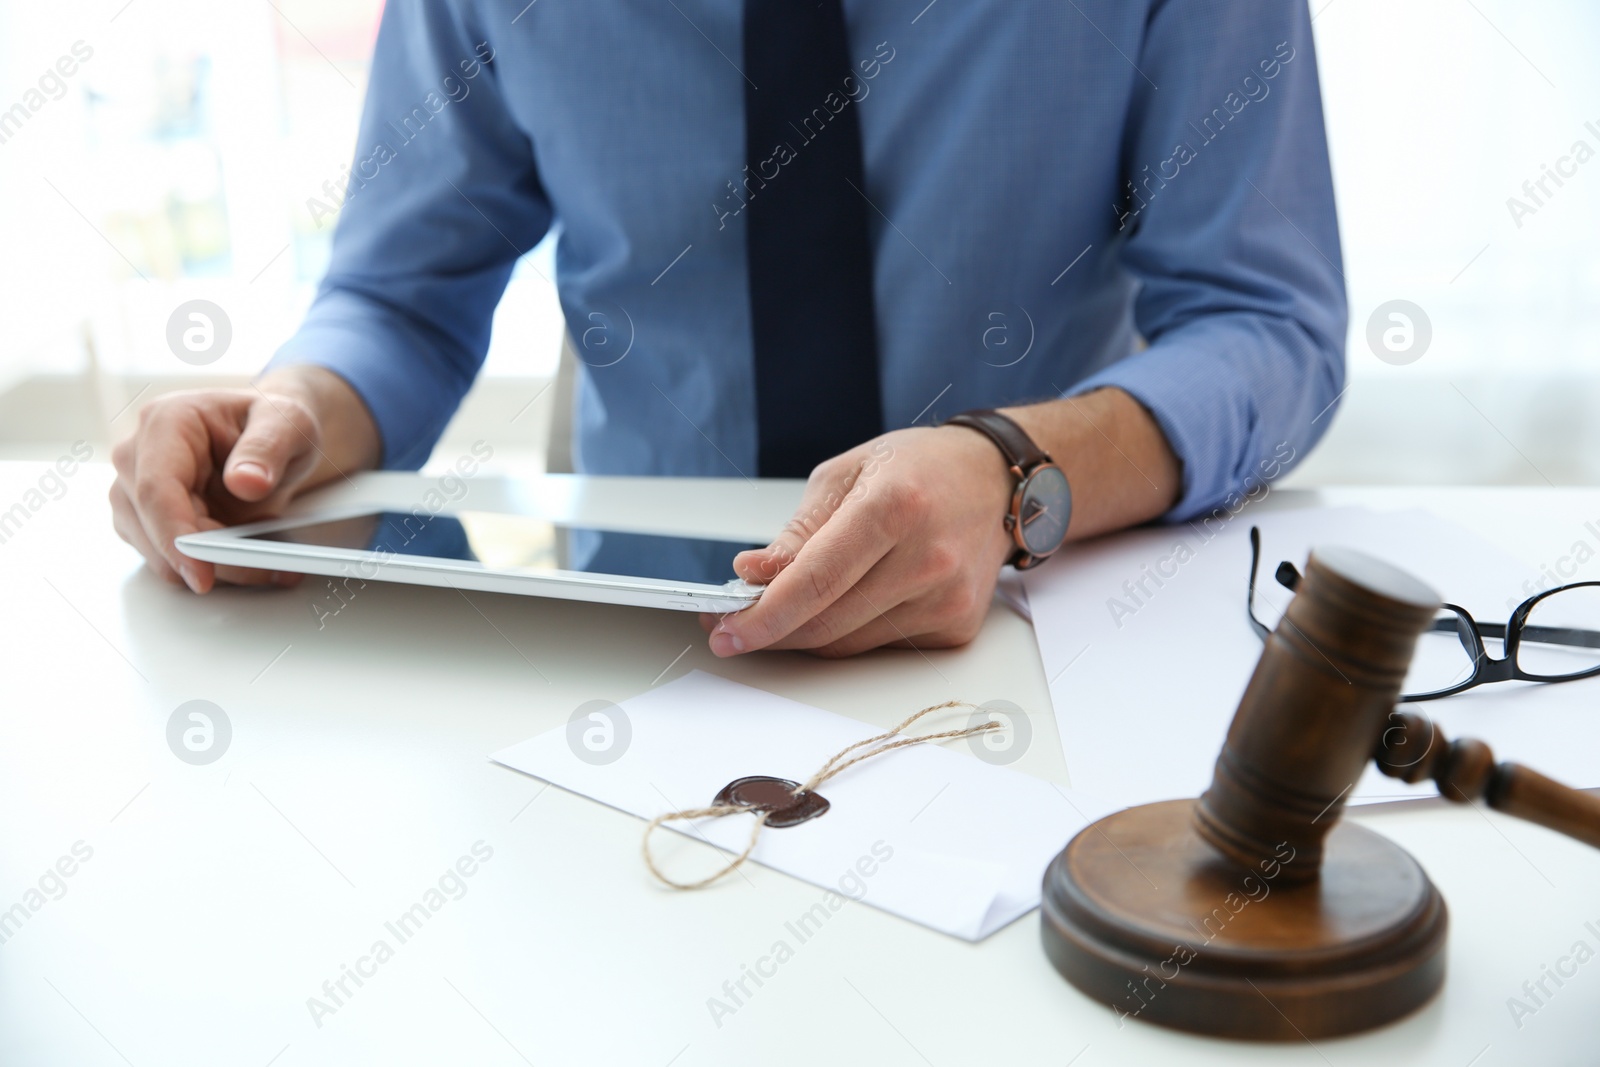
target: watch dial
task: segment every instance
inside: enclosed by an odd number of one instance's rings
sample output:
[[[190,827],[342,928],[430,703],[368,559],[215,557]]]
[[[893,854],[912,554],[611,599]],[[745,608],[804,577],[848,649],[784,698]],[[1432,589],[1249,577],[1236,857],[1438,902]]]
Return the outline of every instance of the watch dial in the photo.
[[[1027,551],[1036,556],[1047,555],[1059,547],[1065,537],[1071,513],[1071,495],[1066,478],[1058,467],[1049,465],[1037,469],[1023,484],[1019,516],[1021,540]]]

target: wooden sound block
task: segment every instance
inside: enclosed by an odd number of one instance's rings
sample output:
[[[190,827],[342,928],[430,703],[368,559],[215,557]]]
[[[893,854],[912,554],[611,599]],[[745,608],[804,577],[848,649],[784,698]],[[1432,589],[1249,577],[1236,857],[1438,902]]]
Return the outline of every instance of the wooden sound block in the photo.
[[[1101,820],[1078,834],[1050,865],[1043,886],[1042,930],[1045,949],[1054,966],[1077,988],[1126,1017],[1217,1036],[1261,1040],[1298,1040],[1350,1033],[1382,1025],[1421,1007],[1438,991],[1444,979],[1447,912],[1443,899],[1416,861],[1400,847],[1361,827],[1342,822],[1327,835],[1319,879],[1294,885],[1281,875],[1292,849],[1249,870],[1225,858],[1195,833],[1192,799],[1129,808]]]

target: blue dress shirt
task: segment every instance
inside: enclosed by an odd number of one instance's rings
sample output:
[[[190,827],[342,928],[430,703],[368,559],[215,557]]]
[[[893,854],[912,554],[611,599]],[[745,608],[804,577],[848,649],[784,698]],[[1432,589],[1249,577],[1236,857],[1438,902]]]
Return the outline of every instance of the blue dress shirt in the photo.
[[[758,170],[745,170],[740,0],[389,0],[382,19],[357,151],[325,281],[303,327],[273,362],[323,364],[349,381],[369,405],[382,436],[385,467],[422,464],[483,362],[493,312],[516,260],[556,225],[560,299],[580,358],[574,456],[587,473],[734,476],[754,473],[757,444],[743,206],[845,106],[860,109],[866,188],[840,192],[869,200],[885,425],[926,425],[955,412],[1119,386],[1152,412],[1183,464],[1183,493],[1170,519],[1201,515],[1272,476],[1317,441],[1343,388],[1346,304],[1316,65],[1305,3],[1295,0],[844,0],[855,68]]]

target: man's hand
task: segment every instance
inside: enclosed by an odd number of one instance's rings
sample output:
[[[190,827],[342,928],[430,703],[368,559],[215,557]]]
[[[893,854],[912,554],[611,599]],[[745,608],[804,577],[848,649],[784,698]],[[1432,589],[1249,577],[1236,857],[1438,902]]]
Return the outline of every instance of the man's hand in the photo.
[[[970,642],[986,617],[998,572],[1014,545],[1001,524],[1011,497],[1013,481],[997,448],[982,435],[960,427],[897,430],[823,463],[812,473],[799,511],[769,548],[741,553],[733,563],[740,578],[769,586],[755,606],[732,616],[703,616],[713,652],[721,657],[759,649],[804,649],[829,657],[847,656],[880,646],[947,647]]]
[[[157,575],[203,594],[217,583],[294,585],[301,576],[210,564],[184,556],[174,545],[175,537],[274,516],[294,496],[343,472],[373,466],[378,456],[378,433],[360,398],[341,378],[321,368],[299,365],[274,372],[249,388],[196,390],[159,397],[142,408],[138,429],[112,451],[117,478],[109,492],[117,534],[139,551]]]
[[[828,657],[846,656],[884,645],[921,648],[958,646],[974,638],[987,613],[999,569],[1016,547],[1003,525],[1015,484],[997,447],[981,433],[960,426],[894,431],[824,463],[811,474],[800,510],[772,546],[736,556],[734,569],[744,580],[770,586],[754,606],[738,614],[701,616],[715,654],[722,657],[762,649],[803,649]],[[1152,416],[1130,394],[1109,387],[1081,396],[1004,410],[1062,466],[1074,493],[1068,540],[1078,540],[1152,519],[1173,507],[1181,488],[1182,467]]]

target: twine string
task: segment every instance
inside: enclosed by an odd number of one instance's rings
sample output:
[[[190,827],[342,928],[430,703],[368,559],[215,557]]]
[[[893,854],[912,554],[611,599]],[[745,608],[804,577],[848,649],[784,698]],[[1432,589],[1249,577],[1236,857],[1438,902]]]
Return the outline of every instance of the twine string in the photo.
[[[718,881],[741,866],[752,853],[772,811],[745,804],[723,804],[677,811],[657,816],[647,825],[641,845],[644,861],[651,874],[665,885],[682,890],[699,889]],[[719,817],[751,811],[757,815],[748,843],[742,852],[721,869],[702,879],[692,882],[679,882],[665,875],[655,862],[650,849],[650,839],[655,830],[666,822]],[[910,737],[900,737],[903,731],[928,714],[955,707],[977,707],[969,703],[952,700],[922,709],[884,733],[853,743],[833,755],[804,783],[790,792],[796,797],[812,791],[853,765],[895,749],[924,743],[974,735],[983,731],[1002,727],[1003,723],[992,720],[976,726]],[[869,750],[846,759],[851,753],[864,748]]]

